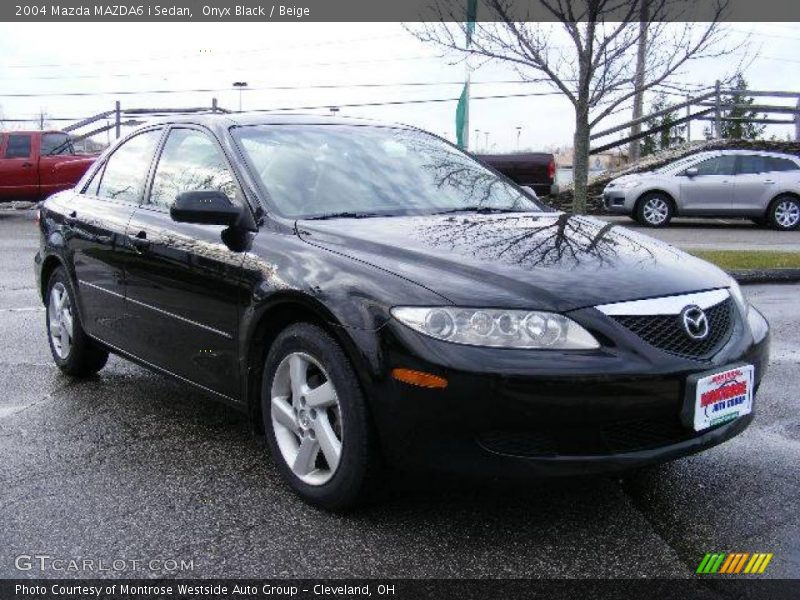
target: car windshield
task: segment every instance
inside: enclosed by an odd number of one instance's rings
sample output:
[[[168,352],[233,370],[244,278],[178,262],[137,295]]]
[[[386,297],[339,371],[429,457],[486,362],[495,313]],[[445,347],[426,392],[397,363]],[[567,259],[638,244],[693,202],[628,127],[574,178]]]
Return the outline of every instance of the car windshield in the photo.
[[[232,133],[245,155],[253,172],[259,177],[277,211],[284,216],[294,218],[322,218],[412,215],[477,211],[482,212],[541,211],[532,198],[467,155],[435,137],[416,130],[373,126],[317,125],[257,125],[234,128]]]

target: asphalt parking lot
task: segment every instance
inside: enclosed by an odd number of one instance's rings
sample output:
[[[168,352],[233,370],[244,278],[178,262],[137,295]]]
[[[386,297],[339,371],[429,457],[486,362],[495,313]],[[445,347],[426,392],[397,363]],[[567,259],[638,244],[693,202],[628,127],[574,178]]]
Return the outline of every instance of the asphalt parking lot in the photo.
[[[659,229],[643,227],[628,217],[616,216],[603,216],[604,219],[638,231],[684,249],[726,250],[731,249],[745,249],[769,251],[800,251],[800,230],[781,232],[757,225],[746,219],[738,219],[708,218],[704,219],[690,218],[674,218],[668,227]]]
[[[192,573],[165,570],[125,572],[124,576],[190,575],[202,577],[689,577],[707,551],[775,553],[765,577],[800,577],[800,415],[800,321],[797,314],[800,285],[747,286],[746,293],[768,317],[773,327],[773,363],[758,396],[756,421],[742,436],[703,454],[620,477],[539,481],[523,487],[502,482],[471,483],[413,480],[393,483],[385,502],[342,517],[310,509],[285,489],[263,448],[251,438],[246,420],[188,388],[114,357],[97,378],[76,383],[61,376],[49,357],[42,308],[33,285],[32,259],[38,240],[31,212],[0,212],[0,524],[0,577],[88,576],[92,573],[18,571],[14,558],[38,553],[61,558],[192,561]]]

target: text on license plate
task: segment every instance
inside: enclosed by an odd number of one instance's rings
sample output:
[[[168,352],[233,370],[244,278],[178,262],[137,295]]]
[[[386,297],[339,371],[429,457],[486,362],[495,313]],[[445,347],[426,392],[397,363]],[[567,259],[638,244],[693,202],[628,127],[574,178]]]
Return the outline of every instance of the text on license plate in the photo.
[[[726,422],[750,413],[752,409],[754,369],[753,365],[743,365],[702,378],[697,380],[694,417],[694,430],[699,431]]]

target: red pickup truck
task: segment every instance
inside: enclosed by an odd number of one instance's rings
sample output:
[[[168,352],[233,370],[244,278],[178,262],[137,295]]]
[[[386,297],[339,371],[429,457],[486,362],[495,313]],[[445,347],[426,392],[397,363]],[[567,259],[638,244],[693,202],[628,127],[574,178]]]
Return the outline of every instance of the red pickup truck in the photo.
[[[75,154],[72,142],[68,134],[57,131],[14,131],[12,132],[0,132],[0,200],[37,199],[46,197],[56,192],[72,188],[96,159],[96,156]]]

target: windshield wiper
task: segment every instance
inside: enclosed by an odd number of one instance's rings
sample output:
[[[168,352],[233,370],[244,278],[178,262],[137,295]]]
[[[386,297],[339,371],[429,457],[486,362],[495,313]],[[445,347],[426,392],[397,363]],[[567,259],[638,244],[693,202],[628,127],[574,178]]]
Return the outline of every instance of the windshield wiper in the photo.
[[[532,212],[529,210],[523,209],[505,208],[483,207],[461,207],[437,212],[431,214],[441,215],[467,212],[471,212],[479,214],[515,213],[520,212]]]
[[[361,212],[354,212],[342,211],[344,212],[330,213],[307,217],[304,218],[307,220],[321,220],[341,218],[365,218],[387,216],[379,213]]]

